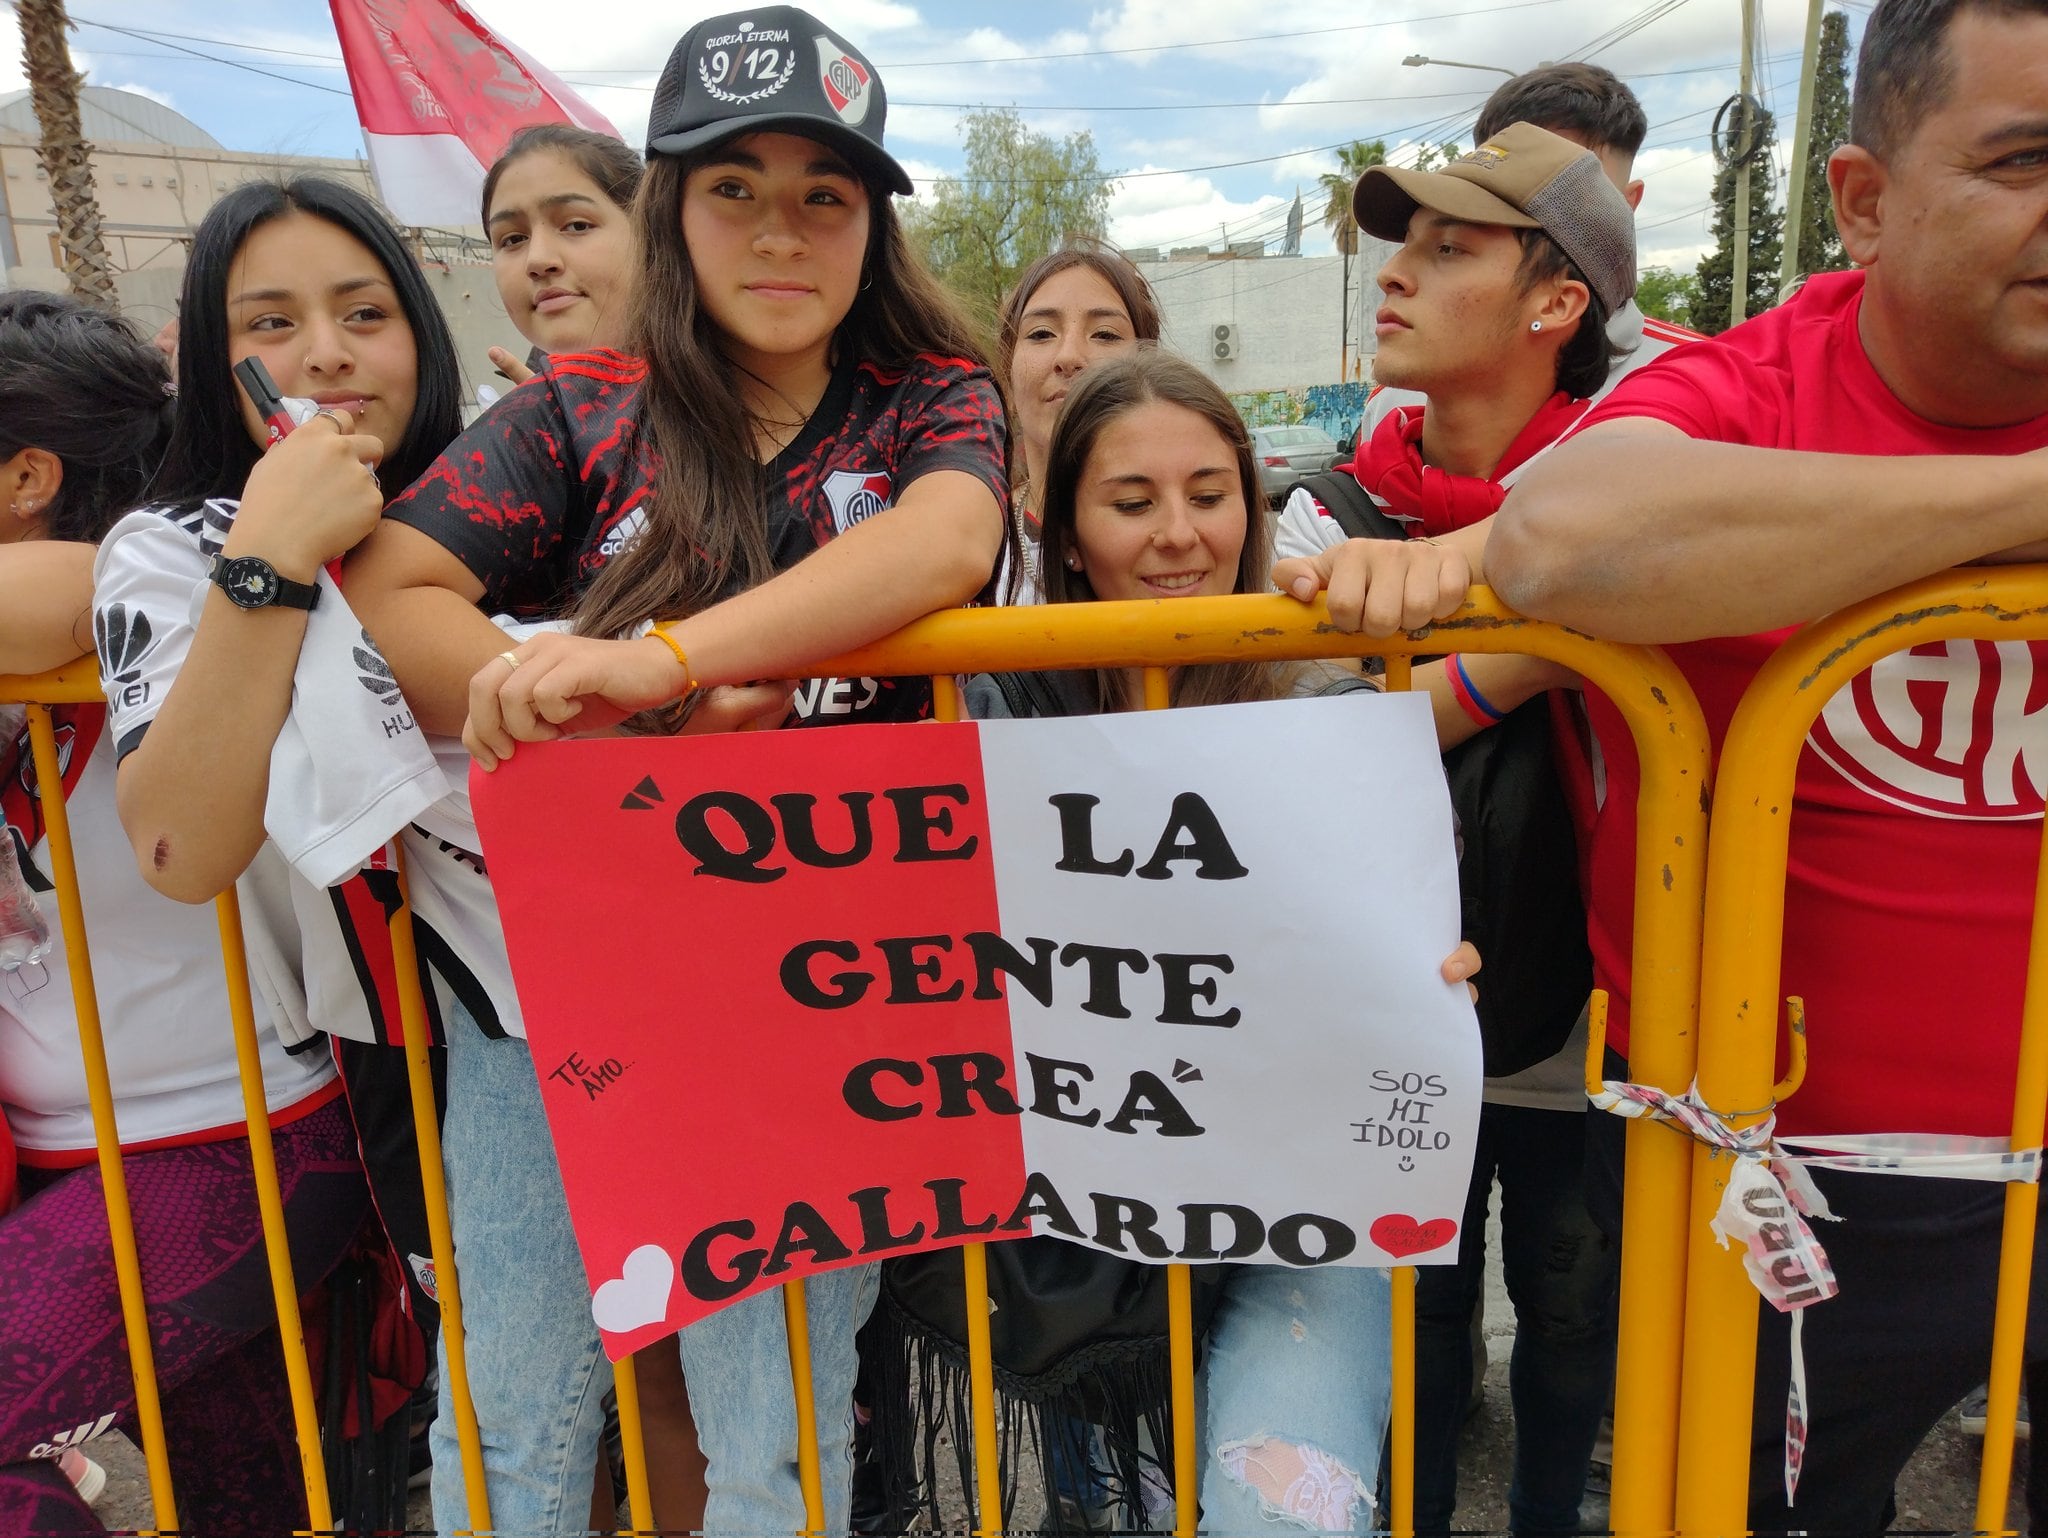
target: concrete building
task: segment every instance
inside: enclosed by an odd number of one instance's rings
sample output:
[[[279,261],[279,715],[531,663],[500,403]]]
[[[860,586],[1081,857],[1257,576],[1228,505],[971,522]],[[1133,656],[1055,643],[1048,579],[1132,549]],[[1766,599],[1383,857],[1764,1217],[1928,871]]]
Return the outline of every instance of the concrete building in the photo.
[[[1370,321],[1380,302],[1373,279],[1392,246],[1361,235],[1361,251],[1350,260],[1348,286],[1343,257],[1262,256],[1254,242],[1213,251],[1206,248],[1174,249],[1165,261],[1148,249],[1128,252],[1152,286],[1161,304],[1164,343],[1196,363],[1230,395],[1246,421],[1254,426],[1312,422],[1345,444],[1356,430],[1370,382],[1374,340]]]
[[[1349,375],[1353,380],[1369,376],[1372,349],[1371,316],[1379,303],[1372,279],[1390,246],[1364,236],[1360,253],[1351,259],[1347,303],[1344,260],[1340,257],[1267,257],[1199,248],[1161,260],[1145,260],[1156,252],[1131,252],[1160,300],[1166,343],[1200,365],[1228,392],[1239,394],[1294,390],[1343,378],[1345,311],[1349,309]]]
[[[145,96],[91,85],[81,90],[81,128],[91,145],[102,229],[126,315],[147,335],[174,316],[190,240],[198,224],[221,197],[243,182],[307,173],[324,175],[375,196],[369,166],[364,160],[269,155],[229,150],[185,116]],[[47,175],[38,161],[39,128],[26,90],[0,96],[0,266],[7,286],[67,292]],[[491,379],[487,348],[502,344],[523,355],[526,346],[506,318],[497,297],[481,229],[421,232],[416,247],[456,337],[466,374],[473,384]]]

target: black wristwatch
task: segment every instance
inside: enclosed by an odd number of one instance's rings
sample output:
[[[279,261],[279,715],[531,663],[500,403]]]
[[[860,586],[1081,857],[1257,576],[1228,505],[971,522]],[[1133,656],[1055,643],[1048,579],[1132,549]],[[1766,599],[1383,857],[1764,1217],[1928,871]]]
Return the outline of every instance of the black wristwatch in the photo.
[[[240,609],[255,609],[273,606],[311,611],[317,604],[320,590],[316,584],[301,583],[282,578],[266,560],[252,556],[228,557],[223,554],[215,554],[209,576]]]

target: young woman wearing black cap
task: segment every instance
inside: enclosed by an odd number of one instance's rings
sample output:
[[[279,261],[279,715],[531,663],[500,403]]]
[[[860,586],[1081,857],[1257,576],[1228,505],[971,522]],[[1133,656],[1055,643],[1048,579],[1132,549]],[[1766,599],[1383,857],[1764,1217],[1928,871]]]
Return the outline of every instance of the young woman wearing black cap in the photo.
[[[790,686],[757,685],[989,591],[1005,527],[1002,408],[967,324],[909,252],[888,198],[911,184],[881,144],[886,98],[872,64],[801,10],[769,7],[701,22],[677,46],[657,88],[636,223],[645,266],[626,329],[632,353],[561,356],[477,423],[401,498],[349,564],[349,594],[427,727],[465,735],[487,768],[528,741],[609,728],[713,730],[784,717]],[[598,1431],[596,1406],[607,1375],[525,1044],[451,1031],[447,1164],[494,1522],[505,1531],[581,1528]],[[707,1531],[764,1533],[804,1527],[780,1301],[766,1293],[682,1332],[683,1358],[711,1475]],[[828,1530],[846,1529],[853,1335],[874,1300],[871,1268],[815,1277],[808,1287]],[[919,679],[853,679],[812,686],[796,696],[798,724],[915,719],[930,713],[929,684]],[[466,1523],[453,1444],[437,1449],[435,1507],[442,1529]],[[574,633],[541,635],[510,649],[487,614],[569,617]]]

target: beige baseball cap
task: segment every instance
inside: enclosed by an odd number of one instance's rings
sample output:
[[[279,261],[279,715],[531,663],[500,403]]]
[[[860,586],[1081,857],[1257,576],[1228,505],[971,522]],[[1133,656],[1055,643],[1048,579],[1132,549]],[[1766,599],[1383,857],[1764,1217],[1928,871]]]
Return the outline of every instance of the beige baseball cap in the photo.
[[[1353,191],[1353,214],[1360,227],[1380,239],[1401,243],[1417,206],[1469,223],[1544,230],[1574,262],[1610,313],[1620,308],[1636,291],[1634,214],[1592,152],[1552,132],[1527,123],[1515,123],[1438,172],[1376,166],[1363,173]]]

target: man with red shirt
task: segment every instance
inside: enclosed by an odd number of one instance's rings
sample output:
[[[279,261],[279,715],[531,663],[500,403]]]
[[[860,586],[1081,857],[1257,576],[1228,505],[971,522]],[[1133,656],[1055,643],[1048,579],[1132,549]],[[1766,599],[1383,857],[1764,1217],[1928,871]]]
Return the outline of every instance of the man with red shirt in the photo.
[[[1576,436],[1529,469],[1503,507],[1484,555],[1486,578],[1515,608],[1614,639],[1666,643],[1698,692],[1717,742],[1755,670],[1796,624],[1958,562],[2041,559],[2048,547],[2048,0],[1880,0],[1859,57],[1851,143],[1834,152],[1829,177],[1844,248],[1863,271],[1815,276],[1787,303],[1711,341],[1681,348],[1626,380]],[[1883,661],[1838,693],[1814,727],[1799,766],[1789,868],[1783,986],[1807,1000],[1812,1058],[1805,1086],[1778,1111],[1783,1133],[1950,1133],[2001,1137],[2007,1129],[2048,758],[2048,645],[1961,642],[1925,645]],[[1748,1519],[1760,1531],[1874,1532],[1885,1525],[1894,1476],[1926,1432],[1986,1372],[2002,1190],[1997,1185],[1821,1171],[1815,1176],[1843,1223],[1821,1225],[1842,1289],[1803,1325],[1812,1429],[1795,1506],[1780,1487],[1787,1358],[1784,1317],[1763,1310]],[[1596,701],[1594,726],[1607,758],[1607,798],[1592,827],[1591,930],[1601,981],[1626,999],[1637,765],[1618,716]],[[2038,1285],[2030,1373],[2040,1404],[2048,1342]]]

